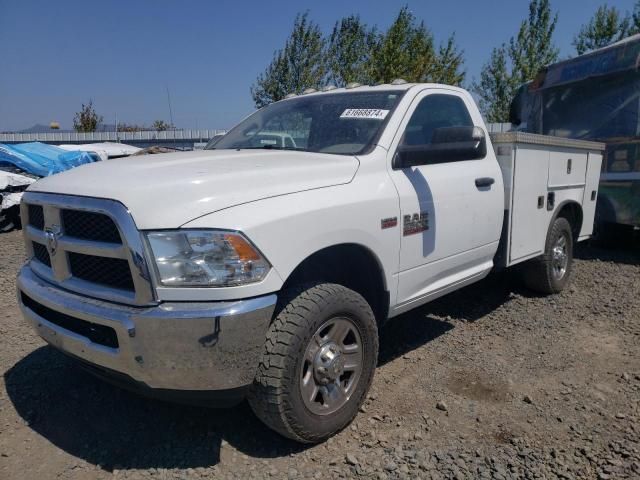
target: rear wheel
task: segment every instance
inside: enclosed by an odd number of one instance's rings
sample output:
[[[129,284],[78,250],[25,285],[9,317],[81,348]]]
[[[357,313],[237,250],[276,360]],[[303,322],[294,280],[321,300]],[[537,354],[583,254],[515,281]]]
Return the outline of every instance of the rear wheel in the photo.
[[[563,290],[569,279],[573,261],[573,237],[570,223],[566,218],[560,217],[555,219],[550,228],[547,235],[544,254],[525,265],[524,274],[524,282],[528,288],[546,294],[558,293]]]
[[[284,297],[280,311],[269,330],[262,359],[249,398],[252,409],[265,424],[288,438],[307,443],[322,441],[348,425],[355,416],[371,384],[377,360],[378,348],[378,335],[375,317],[369,305],[358,293],[337,284],[317,284],[291,292]]]
[[[614,208],[610,201],[605,197],[599,197],[597,203],[594,221],[594,226],[591,240],[594,245],[607,248],[605,247],[615,246],[615,242],[619,237],[619,227],[615,222],[616,217]]]

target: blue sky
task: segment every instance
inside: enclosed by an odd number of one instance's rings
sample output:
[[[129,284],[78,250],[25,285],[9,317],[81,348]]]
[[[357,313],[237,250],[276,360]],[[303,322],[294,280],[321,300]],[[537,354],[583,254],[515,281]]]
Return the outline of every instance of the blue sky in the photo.
[[[308,1],[276,0],[256,2],[140,0],[81,1],[0,0],[0,131],[24,129],[36,123],[60,122],[63,128],[71,128],[74,112],[91,97],[106,123],[113,123],[116,115],[119,121],[148,125],[155,119],[169,119],[166,88],[170,89],[175,125],[186,128],[228,128],[253,110],[249,87],[287,38],[296,13],[307,10],[324,31],[329,31],[337,19],[355,12],[366,22],[386,29],[405,2],[419,19],[423,19],[439,42],[455,31],[460,47],[465,50],[467,80],[477,77],[492,48],[506,41],[517,32],[519,23],[527,14],[528,0],[494,1],[461,0],[383,1]],[[573,53],[571,42],[574,34],[604,0],[552,0],[552,6],[560,12],[555,40],[565,58]],[[611,2],[623,11],[632,9],[635,0],[618,0]]]

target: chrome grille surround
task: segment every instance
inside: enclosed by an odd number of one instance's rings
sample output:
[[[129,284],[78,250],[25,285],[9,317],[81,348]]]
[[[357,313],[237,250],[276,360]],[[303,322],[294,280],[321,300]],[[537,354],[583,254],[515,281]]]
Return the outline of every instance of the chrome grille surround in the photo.
[[[45,280],[67,290],[98,299],[133,305],[151,305],[156,303],[142,237],[126,207],[117,201],[97,198],[33,192],[26,192],[23,197],[21,207],[21,215],[23,220],[26,251],[32,271]],[[93,256],[126,260],[129,265],[134,287],[133,291],[119,289],[77,278],[72,275],[67,252],[73,252]],[[111,218],[117,227],[123,244],[118,244],[88,240],[66,235],[61,216],[62,210],[74,210],[105,215]],[[51,244],[48,249],[50,254],[51,268],[38,261],[32,261],[34,256],[33,241],[46,247],[48,243],[48,232],[52,231],[60,232],[56,237],[55,253],[51,255]],[[29,204],[42,206],[44,214],[44,229],[40,230],[31,225],[29,219]]]

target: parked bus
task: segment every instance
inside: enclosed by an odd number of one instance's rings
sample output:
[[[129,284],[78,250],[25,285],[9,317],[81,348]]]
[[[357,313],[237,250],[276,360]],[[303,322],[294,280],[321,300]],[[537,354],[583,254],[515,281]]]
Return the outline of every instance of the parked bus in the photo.
[[[567,60],[550,65],[540,72],[535,80],[521,87],[511,106],[511,121],[520,130],[549,135],[601,141],[607,144],[605,159],[602,168],[596,217],[597,227],[600,233],[612,233],[615,224],[640,229],[640,33],[604,48]]]

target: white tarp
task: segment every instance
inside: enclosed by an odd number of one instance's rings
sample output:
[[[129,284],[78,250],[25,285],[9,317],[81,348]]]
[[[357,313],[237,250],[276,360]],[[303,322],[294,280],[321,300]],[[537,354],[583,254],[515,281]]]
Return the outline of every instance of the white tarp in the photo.
[[[69,144],[58,145],[59,148],[70,151],[77,151],[94,152],[99,156],[101,160],[106,160],[110,158],[128,156],[132,155],[142,150],[138,147],[125,144],[112,142],[104,142],[102,143],[83,144],[79,145]]]
[[[10,192],[10,187],[19,187],[32,184],[37,180],[36,179],[25,176],[0,170],[0,194],[2,197],[2,202],[0,206],[0,211],[19,204],[22,196],[22,192]]]

